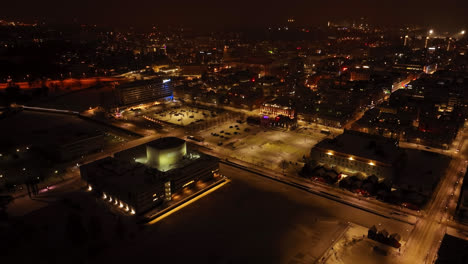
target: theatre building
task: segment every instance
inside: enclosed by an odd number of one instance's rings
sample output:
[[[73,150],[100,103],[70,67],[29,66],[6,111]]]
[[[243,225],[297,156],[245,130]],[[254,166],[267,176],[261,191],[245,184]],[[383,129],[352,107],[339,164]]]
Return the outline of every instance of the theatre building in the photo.
[[[117,153],[113,157],[109,157],[80,166],[81,178],[88,183],[89,189],[99,194],[104,199],[132,214],[140,214],[171,200],[173,194],[198,181],[211,179],[218,170],[220,161],[215,157],[203,154],[187,148],[185,140],[174,137],[166,137]]]

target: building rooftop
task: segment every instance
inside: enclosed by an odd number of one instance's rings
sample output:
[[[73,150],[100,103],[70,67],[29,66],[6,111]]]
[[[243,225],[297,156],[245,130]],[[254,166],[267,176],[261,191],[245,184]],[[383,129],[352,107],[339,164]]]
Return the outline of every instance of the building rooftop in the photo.
[[[162,150],[163,149],[168,149],[176,147],[181,145],[185,143],[185,140],[175,137],[164,137],[147,143],[147,145],[153,148]]]
[[[391,164],[399,158],[402,153],[398,146],[398,141],[376,135],[372,135],[355,131],[345,130],[345,132],[333,139],[325,139],[317,144],[314,148],[321,148],[327,150],[334,151],[372,160],[388,164]]]
[[[162,79],[158,78],[154,79],[148,80],[139,80],[128,82],[121,82],[117,85],[116,86],[117,89],[123,89],[140,86],[155,84],[162,83]]]

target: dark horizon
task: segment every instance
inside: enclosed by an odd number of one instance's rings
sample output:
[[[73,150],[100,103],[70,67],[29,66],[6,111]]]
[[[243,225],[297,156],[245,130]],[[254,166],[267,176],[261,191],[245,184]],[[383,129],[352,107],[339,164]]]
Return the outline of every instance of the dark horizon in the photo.
[[[216,30],[227,28],[257,28],[286,23],[287,18],[295,18],[297,25],[325,25],[327,21],[342,22],[346,21],[350,23],[357,20],[361,17],[367,18],[370,23],[380,25],[395,25],[412,24],[431,27],[441,30],[457,30],[465,27],[468,23],[465,15],[468,8],[468,2],[464,1],[452,0],[441,2],[416,0],[409,3],[401,0],[391,1],[372,1],[368,0],[323,2],[324,1],[306,1],[294,0],[285,2],[275,3],[268,1],[250,1],[242,0],[229,3],[211,0],[197,1],[182,0],[175,2],[160,2],[144,0],[129,3],[122,0],[96,2],[89,0],[75,2],[54,0],[38,1],[26,0],[23,6],[19,6],[13,2],[4,3],[2,18],[12,20],[23,20],[27,22],[38,21],[55,24],[69,24],[74,23],[121,27],[132,26],[139,28],[155,25],[159,26],[178,25],[199,29]]]

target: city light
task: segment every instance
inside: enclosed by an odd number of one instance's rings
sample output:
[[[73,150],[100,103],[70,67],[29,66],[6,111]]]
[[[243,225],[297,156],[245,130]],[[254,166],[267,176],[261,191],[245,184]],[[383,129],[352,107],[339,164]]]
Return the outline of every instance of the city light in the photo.
[[[224,16],[214,8],[200,8],[204,13],[179,11],[207,20],[200,23],[220,27],[218,35],[208,28],[200,32],[174,27],[149,31],[135,28],[111,29],[79,23],[91,41],[81,41],[78,53],[74,47],[76,29],[45,24],[30,30],[19,30],[0,19],[0,28],[8,40],[23,35],[19,41],[1,41],[2,59],[15,62],[20,57],[31,63],[0,73],[0,92],[9,96],[0,109],[6,146],[0,154],[1,205],[24,219],[39,208],[35,198],[46,198],[53,191],[54,200],[65,202],[64,206],[81,208],[80,216],[85,224],[99,215],[104,235],[115,232],[117,214],[126,224],[133,222],[124,236],[141,242],[124,251],[118,243],[109,243],[108,251],[119,256],[134,254],[150,246],[180,241],[191,231],[194,243],[177,244],[168,255],[196,247],[213,248],[202,236],[218,230],[205,229],[220,219],[228,219],[224,226],[232,228],[238,214],[254,223],[242,226],[215,242],[221,244],[246,244],[234,254],[263,253],[262,248],[246,251],[270,238],[261,234],[257,240],[245,240],[245,234],[259,233],[255,223],[265,223],[274,215],[281,222],[292,222],[276,232],[281,235],[298,223],[290,215],[313,214],[311,246],[323,241],[326,249],[309,251],[307,257],[325,262],[380,263],[389,259],[397,263],[434,263],[444,252],[447,230],[468,241],[468,232],[463,233],[463,222],[468,222],[468,205],[461,204],[468,187],[462,182],[467,174],[468,155],[463,149],[468,137],[468,113],[464,111],[463,74],[467,46],[466,25],[460,24],[464,6],[451,6],[461,12],[437,12],[425,26],[416,15],[404,19],[397,11],[403,7],[394,4],[381,12],[394,15],[390,25],[373,25],[380,15],[349,1],[343,7],[353,21],[330,21],[328,27],[307,25],[310,13],[297,11],[317,9],[314,3],[286,12],[301,15],[296,26],[294,18],[279,18],[272,17],[280,12],[259,12],[257,30],[246,34],[242,32],[248,21],[233,32],[225,32],[216,18]],[[166,220],[153,229],[175,237],[155,236],[133,231],[135,224],[152,224]],[[238,203],[239,194],[255,195],[245,199],[261,197],[252,207],[269,209],[244,211]],[[39,228],[49,221],[49,225],[68,225],[60,218],[39,216],[29,222]],[[38,238],[15,245],[21,253],[33,243],[37,250],[47,252],[47,244],[35,243],[44,231],[36,234]],[[294,251],[301,241],[280,244],[279,253]],[[200,199],[206,200],[190,210],[190,214],[174,214]],[[65,237],[64,252],[73,251],[73,237]],[[118,15],[138,17],[142,12],[126,12],[124,4]],[[430,6],[423,1],[417,4],[421,14],[429,12]],[[62,208],[42,203],[51,216]],[[235,183],[244,178],[259,182],[246,186]],[[229,186],[221,193],[211,198],[206,196],[225,185]],[[58,232],[49,232],[52,240],[64,240]],[[443,30],[439,26],[445,19],[453,26]],[[191,221],[191,216],[200,216],[208,221]],[[335,223],[349,223],[337,232]],[[104,13],[103,20],[112,21],[112,14]],[[271,201],[286,200],[290,202],[271,205]],[[149,16],[157,16],[167,10],[157,10]],[[219,2],[230,10],[231,3]],[[191,19],[182,17],[181,25]],[[175,226],[176,222],[192,224]],[[289,259],[282,254],[277,259]],[[71,12],[68,19],[76,18]]]
[[[183,185],[182,187],[185,187],[195,182],[193,181],[195,180],[192,180],[188,182]]]

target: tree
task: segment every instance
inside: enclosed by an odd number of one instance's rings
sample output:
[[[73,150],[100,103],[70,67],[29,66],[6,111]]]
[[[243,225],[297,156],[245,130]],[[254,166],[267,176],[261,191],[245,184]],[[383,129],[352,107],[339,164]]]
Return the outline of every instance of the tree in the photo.
[[[285,172],[285,168],[286,170],[289,166],[289,165],[288,161],[284,160],[282,160],[281,163],[282,171],[284,175]]]

